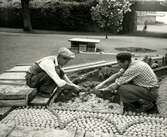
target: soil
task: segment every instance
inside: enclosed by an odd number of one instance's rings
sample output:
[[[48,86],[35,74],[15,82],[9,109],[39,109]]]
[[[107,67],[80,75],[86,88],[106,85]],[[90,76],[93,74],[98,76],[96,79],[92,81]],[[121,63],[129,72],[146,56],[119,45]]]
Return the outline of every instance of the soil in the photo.
[[[118,68],[114,69],[111,67],[102,67],[96,71],[92,70],[90,70],[86,72],[77,72],[69,74],[69,76],[75,80],[75,83],[83,87],[83,89],[79,91],[77,91],[73,89],[64,89],[59,97],[59,98],[56,99],[56,102],[64,102],[68,103],[70,101],[75,102],[76,97],[77,98],[82,102],[86,101],[89,97],[90,96],[95,93],[94,88],[94,87],[102,81],[106,79],[117,71],[118,71]],[[118,95],[110,93],[111,92],[99,92],[98,95],[96,91],[96,96],[97,98],[101,98],[103,100],[107,100],[110,102],[119,104],[120,103],[120,99]],[[166,76],[167,75],[159,75],[158,78],[160,84],[161,84],[161,80],[162,82]],[[157,110],[155,108],[152,113],[156,112],[157,114]],[[85,75],[88,74],[90,75]],[[79,76],[81,77],[78,77]]]
[[[79,93],[81,92],[87,95],[94,94],[94,90],[95,86],[99,84],[102,80],[103,81],[113,74],[117,72],[119,69],[119,67],[114,68],[105,66],[95,70],[91,69],[86,71],[81,71],[68,74],[71,80],[72,78],[73,80],[73,82],[78,85],[79,85],[84,88],[80,91],[76,91],[73,89],[62,89],[62,92],[60,96],[56,100],[56,102],[60,101],[61,102],[68,102],[70,100],[74,100],[74,98],[79,97]],[[101,98],[106,100],[106,99],[111,101],[118,102],[119,102],[119,99],[116,99],[116,100],[111,97],[114,95],[108,92],[105,92],[105,94],[100,93],[95,95]]]

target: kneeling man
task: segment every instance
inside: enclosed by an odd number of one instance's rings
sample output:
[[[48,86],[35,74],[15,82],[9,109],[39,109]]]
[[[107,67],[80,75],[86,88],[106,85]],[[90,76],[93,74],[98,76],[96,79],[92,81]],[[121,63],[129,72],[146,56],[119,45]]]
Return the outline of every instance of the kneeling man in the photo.
[[[130,53],[118,53],[116,57],[118,63],[121,68],[121,69],[118,73],[114,74],[104,81],[98,85],[97,84],[96,89],[102,91],[102,92],[107,91],[113,92],[117,91],[117,92],[120,96],[120,98],[126,108],[131,108],[131,110],[135,109],[141,112],[146,112],[153,108],[155,104],[158,94],[158,87],[159,87],[157,78],[155,74],[149,65],[142,61],[137,60],[133,61],[132,61]],[[107,87],[105,86],[107,83],[111,83]],[[109,82],[114,81],[114,84]]]
[[[37,88],[38,93],[39,93],[44,96],[50,96],[57,87],[62,88],[62,87],[73,88],[77,90],[81,89],[80,88],[79,86],[74,84],[67,76],[64,72],[62,68],[65,65],[72,59],[75,57],[75,54],[68,49],[64,47],[62,48],[60,48],[58,52],[58,55],[45,57],[37,61],[31,66],[26,75],[26,82],[29,87],[33,88]]]

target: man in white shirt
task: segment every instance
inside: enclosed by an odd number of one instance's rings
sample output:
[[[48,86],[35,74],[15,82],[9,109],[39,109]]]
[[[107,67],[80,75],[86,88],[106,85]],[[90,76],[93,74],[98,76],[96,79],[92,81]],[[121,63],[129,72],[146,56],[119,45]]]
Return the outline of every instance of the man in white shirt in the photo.
[[[139,111],[147,111],[153,107],[158,95],[158,87],[159,87],[157,78],[155,74],[151,68],[148,64],[142,61],[132,61],[131,58],[131,54],[129,53],[120,53],[116,55],[117,61],[121,68],[121,70],[117,73],[113,75],[95,87],[102,92],[107,91],[113,92],[117,91],[120,96],[122,102],[128,106],[134,106],[135,109],[134,103],[138,102],[141,107],[140,106]],[[109,86],[105,86],[108,82]],[[113,83],[111,82],[114,81]]]
[[[64,72],[62,69],[62,67],[68,63],[71,59],[75,58],[75,54],[68,49],[63,47],[59,49],[58,54],[57,56],[51,56],[45,57],[37,61],[31,66],[26,75],[26,82],[29,87],[33,88],[37,88],[38,92],[42,94],[43,95],[48,96],[52,94],[52,93],[57,87],[62,88],[70,88],[68,87],[78,90],[80,89],[80,87],[72,82]]]

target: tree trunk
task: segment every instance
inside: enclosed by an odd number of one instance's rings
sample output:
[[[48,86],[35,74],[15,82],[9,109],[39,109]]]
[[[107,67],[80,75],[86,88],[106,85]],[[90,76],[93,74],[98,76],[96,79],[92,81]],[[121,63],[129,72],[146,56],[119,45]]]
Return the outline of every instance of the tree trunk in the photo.
[[[106,21],[105,24],[105,38],[108,39],[108,25],[107,27],[108,21]]]
[[[32,31],[31,18],[30,17],[29,4],[29,0],[21,0],[22,10],[23,23],[23,27],[24,31],[28,31],[28,32]]]
[[[109,31],[105,30],[105,38],[108,39],[108,32]]]

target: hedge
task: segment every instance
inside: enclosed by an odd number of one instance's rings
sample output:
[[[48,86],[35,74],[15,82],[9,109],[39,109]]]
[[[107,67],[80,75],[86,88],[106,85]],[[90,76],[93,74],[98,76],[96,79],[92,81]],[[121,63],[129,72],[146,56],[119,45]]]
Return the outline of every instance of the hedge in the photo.
[[[21,14],[20,9],[12,8],[9,9],[5,8],[0,8],[0,26],[3,27],[22,27],[22,18]]]
[[[97,27],[91,18],[90,8],[97,3],[96,2],[96,1],[88,1],[86,2],[62,2],[46,3],[45,8],[40,7],[36,8],[32,6],[31,6],[30,10],[31,14],[31,20],[33,29],[50,29],[54,30],[73,31],[93,31],[97,30]],[[22,23],[21,8],[11,7],[13,8],[0,8],[0,26],[3,27],[18,27],[22,28]]]
[[[32,0],[30,4],[30,8],[31,20],[33,29],[46,29],[50,30],[71,31],[85,31],[83,32],[90,31],[103,31],[99,29],[95,23],[91,18],[91,13],[90,11],[91,7],[96,5],[98,1],[94,0],[56,0],[46,0],[48,1],[38,0],[39,1]],[[21,9],[20,1],[16,1],[12,6],[7,6],[11,8],[4,7],[0,6],[0,27],[8,27],[19,28],[23,28],[23,23]],[[128,13],[127,15],[126,13],[123,23],[123,29],[122,33],[127,32],[133,31],[133,26],[132,28],[134,20],[133,22],[134,17],[133,13]]]

